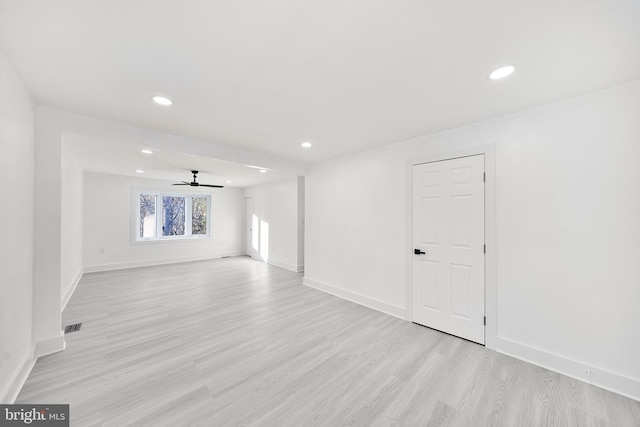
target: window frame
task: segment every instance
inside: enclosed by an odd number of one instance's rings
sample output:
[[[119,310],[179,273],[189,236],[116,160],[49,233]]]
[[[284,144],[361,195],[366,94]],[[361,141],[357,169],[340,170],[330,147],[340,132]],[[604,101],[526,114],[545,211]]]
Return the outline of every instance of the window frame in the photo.
[[[132,191],[133,207],[131,240],[133,244],[139,244],[178,241],[211,239],[213,202],[211,194],[190,192],[168,191],[136,188]],[[162,235],[162,214],[163,216],[162,203],[163,197],[179,197],[185,199],[185,206],[184,235],[172,235],[166,236]],[[155,196],[155,214],[156,218],[155,231],[156,236],[150,237],[140,237],[141,230],[140,223],[140,195],[146,194]],[[192,234],[193,212],[193,198],[205,199],[207,208],[206,213],[206,234]]]

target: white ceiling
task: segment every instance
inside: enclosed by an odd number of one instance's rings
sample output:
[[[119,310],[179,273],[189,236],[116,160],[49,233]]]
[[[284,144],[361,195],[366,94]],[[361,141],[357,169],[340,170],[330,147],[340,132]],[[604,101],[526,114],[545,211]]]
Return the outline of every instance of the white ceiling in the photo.
[[[80,161],[85,170],[103,173],[175,181],[173,182],[189,181],[193,179],[191,170],[198,170],[197,183],[219,185],[230,187],[245,187],[283,179],[295,177],[294,173],[271,169],[266,169],[266,173],[261,173],[258,165],[247,165],[217,159],[161,149],[138,143],[126,143],[117,139],[102,139],[79,134],[66,133],[63,140],[63,149],[65,153]],[[152,154],[145,154],[140,150],[153,148]]]
[[[640,2],[636,0],[446,0],[334,0],[312,1],[117,0],[101,1],[71,0],[0,0],[0,50],[20,75],[39,104],[63,110],[258,153],[308,163],[419,136],[640,79]],[[517,72],[503,81],[489,81],[487,73],[504,64],[516,64]],[[154,94],[166,95],[175,101],[173,107],[159,107],[150,101]],[[315,144],[307,151],[299,146],[304,139]]]

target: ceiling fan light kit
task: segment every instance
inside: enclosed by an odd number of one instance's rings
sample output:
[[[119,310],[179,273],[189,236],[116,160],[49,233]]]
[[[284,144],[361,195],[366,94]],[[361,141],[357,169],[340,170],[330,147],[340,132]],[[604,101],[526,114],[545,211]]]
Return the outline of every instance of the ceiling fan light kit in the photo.
[[[188,185],[194,187],[203,187],[220,188],[224,188],[224,186],[219,185],[201,184],[197,182],[197,177],[198,171],[196,170],[192,170],[193,177],[193,181],[191,182],[182,181],[181,183],[175,183],[172,185]]]

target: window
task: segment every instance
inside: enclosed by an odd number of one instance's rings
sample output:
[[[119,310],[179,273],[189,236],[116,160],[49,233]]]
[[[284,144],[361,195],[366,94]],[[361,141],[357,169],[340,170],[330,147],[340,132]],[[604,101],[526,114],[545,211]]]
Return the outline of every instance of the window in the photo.
[[[136,224],[135,236],[137,241],[194,238],[208,237],[210,233],[210,215],[211,197],[207,195],[168,194],[148,192],[137,193]]]

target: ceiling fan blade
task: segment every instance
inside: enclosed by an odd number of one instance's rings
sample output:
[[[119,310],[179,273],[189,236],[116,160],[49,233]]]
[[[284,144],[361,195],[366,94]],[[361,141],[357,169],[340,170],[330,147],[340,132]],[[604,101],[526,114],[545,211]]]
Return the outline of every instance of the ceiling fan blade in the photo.
[[[197,178],[198,171],[194,170],[192,170],[193,176],[193,181],[191,182],[181,181],[181,183],[176,183],[171,185],[188,185],[194,187],[203,187],[220,188],[224,188],[224,186],[219,185],[215,185],[201,184],[196,181],[196,176]]]

